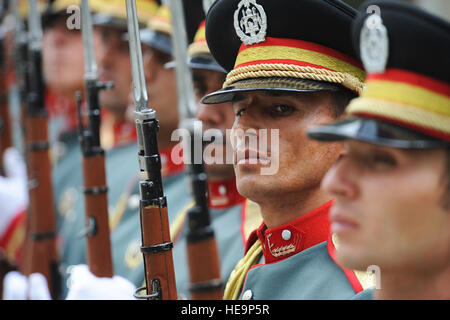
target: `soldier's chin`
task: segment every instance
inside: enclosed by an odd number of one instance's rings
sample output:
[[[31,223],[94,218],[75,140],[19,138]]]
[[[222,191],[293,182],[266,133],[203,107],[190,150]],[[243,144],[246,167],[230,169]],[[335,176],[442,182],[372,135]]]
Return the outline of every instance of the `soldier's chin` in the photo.
[[[368,266],[373,264],[369,262],[369,258],[365,256],[365,254],[360,252],[359,248],[356,246],[347,245],[341,242],[339,244],[339,248],[336,252],[336,258],[339,263],[345,267],[350,269],[359,270],[366,270]]]
[[[259,174],[259,169],[254,167],[251,173],[247,167],[245,170],[236,169],[235,166],[236,183],[238,192],[243,196],[257,203],[265,199],[273,192],[270,181],[266,180],[271,178],[268,176],[263,176]]]

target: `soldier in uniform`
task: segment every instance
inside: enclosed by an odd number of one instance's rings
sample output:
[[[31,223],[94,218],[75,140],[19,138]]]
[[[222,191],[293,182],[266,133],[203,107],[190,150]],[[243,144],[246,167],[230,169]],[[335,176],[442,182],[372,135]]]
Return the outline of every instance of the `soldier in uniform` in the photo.
[[[128,44],[123,38],[126,28],[125,12],[125,5],[120,2],[100,1],[93,1],[89,4],[93,13],[95,51],[97,58],[100,81],[114,81],[114,88],[109,91],[102,91],[100,95],[100,104],[102,108],[101,136],[100,140],[105,151],[107,184],[108,188],[108,200],[110,216],[110,224],[114,225],[117,211],[121,210],[120,198],[126,191],[127,185],[134,183],[134,176],[138,170],[136,155],[137,151],[135,125],[126,116],[127,101],[131,80],[131,71],[128,50]],[[55,197],[59,219],[60,250],[62,269],[66,270],[71,265],[86,263],[86,239],[80,236],[85,227],[84,200],[82,190],[81,158],[82,156],[78,139],[78,132],[74,130],[70,134],[67,151],[57,164],[53,172]],[[140,6],[143,21],[149,17],[151,13],[145,4]],[[62,287],[67,290],[65,280]],[[81,47],[78,54],[83,55]]]
[[[195,35],[194,42],[188,47],[188,63],[192,71],[195,92],[197,100],[197,118],[203,122],[203,130],[218,129],[222,132],[223,138],[219,145],[213,146],[214,142],[208,145],[214,148],[214,153],[204,152],[205,171],[208,177],[208,197],[211,225],[214,230],[219,254],[221,278],[227,280],[237,262],[243,257],[245,244],[250,232],[257,228],[261,222],[258,205],[249,202],[237,191],[232,159],[233,151],[229,142],[229,133],[226,129],[231,129],[234,121],[234,113],[231,103],[220,104],[212,106],[206,106],[200,102],[201,98],[206,95],[220,89],[225,80],[226,72],[213,58],[206,43],[205,34],[205,23],[203,19]],[[186,255],[186,242],[187,228],[186,210],[179,217],[177,222],[172,229],[174,245],[173,254],[179,296],[190,297],[188,289],[189,277],[189,270],[185,267],[188,263]]]
[[[332,204],[332,198],[320,188],[321,179],[342,153],[342,145],[338,143],[325,145],[307,139],[306,131],[310,126],[331,122],[341,117],[348,102],[362,91],[365,74],[352,49],[350,30],[356,11],[341,1],[293,0],[274,1],[254,0],[224,0],[213,3],[206,19],[206,40],[213,56],[228,73],[223,88],[203,98],[203,103],[210,104],[232,102],[236,118],[233,128],[237,141],[235,149],[236,159],[235,170],[238,192],[259,204],[264,223],[250,235],[245,256],[237,265],[229,278],[225,291],[224,299],[342,299],[353,298],[365,288],[353,270],[341,267],[334,259],[334,246],[329,228],[328,211]],[[262,139],[264,131],[259,129],[270,129],[270,137],[269,150],[256,150],[245,140],[252,136]]]
[[[42,12],[43,36],[43,69],[46,86],[46,105],[49,115],[49,141],[55,145],[52,150],[55,161],[57,161],[59,155],[64,154],[66,147],[65,143],[67,138],[66,133],[70,136],[70,132],[74,132],[77,126],[77,113],[75,95],[76,91],[82,91],[84,86],[83,77],[83,55],[79,53],[83,52],[83,44],[80,30],[76,28],[75,19],[73,27],[68,21],[71,15],[65,11],[71,6],[79,6],[80,0],[59,0],[51,3],[47,3]]]
[[[347,108],[349,119],[328,125],[312,128],[309,132],[310,137],[323,141],[344,141],[345,155],[332,167],[323,180],[323,189],[331,193],[336,200],[330,210],[331,229],[338,237],[337,260],[346,267],[365,270],[369,265],[381,276],[373,297],[378,299],[450,299],[450,191],[449,187],[450,175],[450,74],[450,26],[449,22],[411,5],[380,0],[366,3],[353,23],[353,39],[367,72],[366,89],[360,98],[353,100]]]
[[[81,33],[76,29],[69,29],[66,21],[70,15],[65,12],[70,5],[78,5],[80,1],[72,0],[57,0],[52,2],[40,1],[40,10],[42,18],[43,36],[42,42],[43,50],[42,68],[46,87],[45,98],[45,104],[49,117],[49,141],[52,147],[51,152],[53,162],[56,170],[59,164],[64,164],[71,161],[68,155],[77,143],[76,137],[73,133],[76,127],[76,108],[74,96],[75,92],[83,89],[83,73],[82,44]],[[12,247],[21,247],[23,243],[18,243],[18,229],[14,233],[10,233]],[[28,12],[28,6],[22,6],[28,2],[21,1],[18,6],[22,16],[26,21]],[[54,192],[58,195],[59,187],[57,171],[54,181]],[[22,236],[25,232],[21,230]]]
[[[224,163],[205,165],[208,176],[208,196],[211,218],[219,250],[222,279],[227,279],[236,264],[243,255],[245,242],[250,232],[259,225],[261,220],[257,204],[249,203],[244,205],[246,199],[237,192],[233,167],[225,157],[233,151],[225,149],[225,130],[231,128],[234,120],[234,113],[230,103],[207,108],[198,101],[204,94],[212,92],[221,88],[226,73],[215,61],[209,51],[205,41],[203,21],[197,31],[194,42],[189,48],[189,65],[193,70],[198,102],[198,118],[203,121],[205,129],[220,129],[224,135],[224,144],[216,147],[215,150],[222,153]],[[152,106],[158,113],[161,128],[158,138],[161,156],[171,157],[171,152],[164,151],[169,138],[162,140],[161,132],[170,134],[169,129],[176,130],[179,121],[176,106],[177,102],[174,70],[170,67],[173,63],[166,64],[171,58],[172,50],[171,37],[170,11],[164,4],[159,10],[157,17],[150,22],[148,28],[141,31],[141,37],[144,61],[148,87],[149,99]],[[171,223],[171,237],[174,244],[173,254],[177,287],[179,299],[190,298],[189,285],[189,270],[187,266],[186,247],[187,221],[186,215],[193,202],[188,203],[179,196],[172,199],[170,191],[174,188],[186,188],[186,183],[180,179],[180,175],[170,175],[171,169],[166,172],[163,165],[164,192],[168,195],[169,218]],[[139,212],[129,212],[127,219],[112,234],[114,253],[121,252],[115,258],[116,262],[115,266],[120,265],[115,270],[117,274],[132,281],[135,286],[140,286],[144,280],[144,266],[139,248],[141,243],[138,218]],[[124,298],[128,289],[123,286],[123,279],[113,279],[102,284],[94,277],[90,277],[90,282],[95,284],[97,288],[90,291],[100,294],[109,286],[109,297]],[[194,38],[189,31],[195,21],[195,14],[187,14],[188,19],[187,28],[189,37]],[[171,208],[180,208],[180,203],[184,204],[180,210],[171,212]],[[139,200],[137,187],[134,191],[135,198]],[[77,284],[77,288],[82,288],[83,284]],[[70,296],[76,296],[71,290]],[[193,7],[186,7],[188,11]],[[113,290],[117,294],[112,295]],[[167,121],[173,119],[172,123]]]
[[[173,222],[178,214],[188,206],[190,198],[185,178],[183,161],[177,163],[172,155],[178,142],[170,140],[172,132],[178,128],[178,118],[177,97],[175,75],[173,69],[167,69],[163,66],[171,60],[171,42],[170,37],[171,29],[169,8],[162,4],[158,9],[154,17],[146,21],[148,27],[141,29],[141,36],[144,66],[150,107],[156,110],[160,128],[158,134],[158,145],[161,158],[163,185],[164,193],[167,197],[169,217],[169,221]],[[140,250],[141,242],[139,211],[140,196],[139,187],[137,147],[128,155],[133,159],[135,171],[131,174],[133,178],[128,190],[122,196],[112,219],[111,232],[115,273],[129,280],[137,287],[141,286],[144,280],[144,267],[142,255]],[[129,101],[130,106],[134,109],[134,101]],[[122,5],[125,11],[125,1]]]

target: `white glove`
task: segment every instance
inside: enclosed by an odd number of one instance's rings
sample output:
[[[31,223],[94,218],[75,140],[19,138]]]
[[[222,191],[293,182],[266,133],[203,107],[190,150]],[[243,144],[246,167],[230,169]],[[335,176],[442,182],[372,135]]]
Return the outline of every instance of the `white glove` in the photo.
[[[19,272],[15,271],[11,271],[6,274],[3,281],[3,300],[51,300],[51,298],[46,279],[43,275],[39,273],[35,273],[31,274],[28,278]]]
[[[70,277],[68,283],[69,291],[66,300],[133,300],[135,299],[133,295],[136,289],[133,283],[122,277],[118,276],[114,276],[113,278],[99,277],[94,276],[90,271],[87,265],[70,266]]]
[[[28,203],[27,177],[26,166],[19,152],[14,148],[9,148],[5,150],[3,157],[3,166],[6,176],[0,176],[0,240],[4,233],[8,228],[15,217],[27,207]]]

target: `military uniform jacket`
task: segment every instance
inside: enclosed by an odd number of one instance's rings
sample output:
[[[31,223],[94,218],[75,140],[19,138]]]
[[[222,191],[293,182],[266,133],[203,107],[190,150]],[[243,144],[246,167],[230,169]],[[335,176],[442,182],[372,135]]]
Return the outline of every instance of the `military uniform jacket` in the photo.
[[[372,295],[366,295],[363,291],[370,281],[365,278],[365,274],[342,268],[335,260],[335,245],[329,230],[328,211],[332,203],[331,201],[305,215],[285,225],[269,229],[263,224],[250,235],[247,249],[260,242],[262,253],[258,262],[249,269],[245,277],[244,283],[239,298],[247,300],[254,299],[281,300],[324,299],[339,299],[370,298]]]

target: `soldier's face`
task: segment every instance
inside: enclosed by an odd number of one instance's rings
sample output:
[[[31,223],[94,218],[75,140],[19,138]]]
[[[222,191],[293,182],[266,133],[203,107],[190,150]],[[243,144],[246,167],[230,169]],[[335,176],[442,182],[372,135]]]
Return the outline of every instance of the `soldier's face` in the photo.
[[[432,269],[450,270],[450,210],[443,205],[443,200],[447,186],[444,180],[446,167],[444,150],[408,151],[373,145],[349,140],[345,145],[345,155],[332,167],[323,180],[322,187],[334,196],[335,202],[330,211],[331,231],[338,235],[337,259],[346,267],[364,270],[370,265],[380,266],[382,280],[384,271],[402,270],[406,273],[424,275]]]
[[[307,138],[306,132],[311,126],[328,123],[336,120],[331,107],[332,99],[327,93],[307,93],[289,94],[265,91],[256,91],[243,94],[233,105],[234,111],[239,119],[235,125],[233,130],[246,132],[253,131],[260,139],[262,133],[261,129],[267,129],[267,153],[262,150],[257,152],[258,160],[256,164],[252,164],[252,148],[250,143],[241,144],[237,153],[235,169],[238,191],[244,196],[262,205],[268,202],[275,201],[281,203],[287,199],[293,200],[301,198],[319,190],[321,180],[327,171],[338,158],[341,150],[341,143],[324,144]],[[274,165],[278,160],[278,170],[271,174],[262,174],[262,169]],[[278,134],[278,143],[273,142]]]
[[[83,46],[81,34],[80,30],[69,30],[66,25],[66,16],[62,16],[54,21],[51,26],[45,29],[43,36],[43,71],[47,86],[50,90],[58,94],[65,94],[73,97],[74,92],[83,88],[84,63],[83,52]]]
[[[144,68],[145,72],[149,105],[152,109],[156,110],[160,126],[160,132],[170,136],[170,135],[178,126],[179,119],[178,114],[178,107],[176,81],[174,69],[167,69],[163,65],[171,60],[171,56],[144,44],[142,44]]]
[[[111,90],[102,90],[100,94],[100,101],[102,106],[118,114],[124,114],[127,106],[129,89],[131,84],[131,69],[129,53],[129,47],[128,43],[122,39],[123,32],[114,28],[100,27],[95,27],[94,30],[97,61],[98,61],[99,77],[100,81],[110,81],[114,82],[114,88]]]
[[[232,165],[233,157],[232,159],[233,152],[231,145],[226,143],[227,139],[229,140],[229,131],[232,127],[234,122],[234,111],[231,103],[227,103],[212,105],[205,105],[200,102],[202,97],[208,94],[216,91],[222,88],[223,83],[225,79],[225,74],[220,72],[201,69],[193,69],[194,90],[196,95],[197,103],[197,118],[202,122],[204,131],[210,129],[219,129],[222,133],[222,145],[210,144],[204,148],[208,152],[204,152],[205,169],[208,174],[208,178],[220,180],[234,178],[234,170]],[[210,148],[210,153],[206,148]]]

